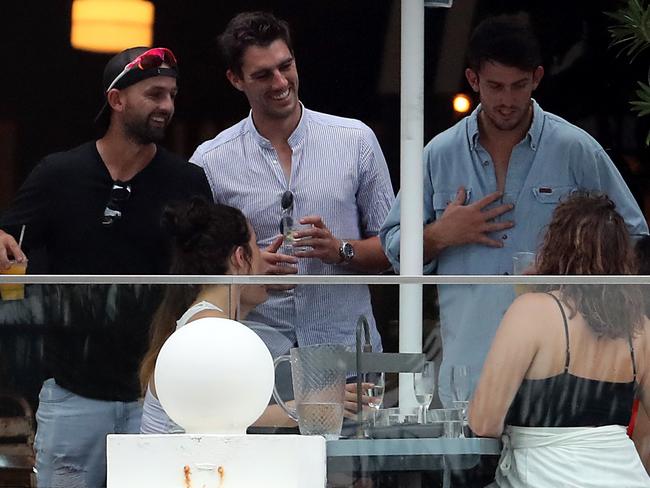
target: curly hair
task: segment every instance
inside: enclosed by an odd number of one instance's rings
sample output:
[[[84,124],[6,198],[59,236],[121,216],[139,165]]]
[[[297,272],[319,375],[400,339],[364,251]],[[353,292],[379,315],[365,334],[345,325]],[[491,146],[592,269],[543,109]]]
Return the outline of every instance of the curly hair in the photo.
[[[271,13],[260,11],[240,13],[230,20],[224,31],[217,39],[217,44],[226,67],[239,76],[242,76],[242,59],[247,48],[251,46],[258,46],[265,47],[277,40],[283,40],[293,56],[293,50],[289,26],[286,21],[278,19]]]
[[[250,246],[251,231],[248,222],[240,210],[229,206],[209,203],[198,196],[187,202],[168,207],[163,211],[162,224],[172,236],[172,262],[169,274],[196,275],[218,275],[227,274],[229,267],[229,259],[238,246],[242,248],[247,259],[252,258],[252,250]],[[201,285],[168,285],[165,289],[164,297],[152,320],[149,348],[141,363],[139,375],[141,387],[145,392],[154,369],[156,360],[164,342],[174,332],[177,320],[194,301],[200,290]]]
[[[633,247],[623,218],[616,212],[614,202],[601,193],[576,192],[556,207],[536,259],[536,273],[544,275],[635,275],[637,266]],[[567,303],[572,317],[579,312],[594,332],[600,337],[616,338],[633,336],[641,325],[643,318],[643,304],[641,292],[636,286],[622,285],[588,284],[584,285],[563,285],[559,287],[562,298]]]

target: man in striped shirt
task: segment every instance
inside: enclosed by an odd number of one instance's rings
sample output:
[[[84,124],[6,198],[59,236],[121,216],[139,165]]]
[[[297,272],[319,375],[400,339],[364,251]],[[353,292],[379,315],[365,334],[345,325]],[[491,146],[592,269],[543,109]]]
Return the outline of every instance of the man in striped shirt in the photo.
[[[394,196],[385,160],[374,133],[360,121],[327,115],[306,109],[298,100],[298,75],[287,23],[265,12],[240,13],[230,21],[219,42],[227,68],[226,76],[233,86],[247,97],[251,108],[249,116],[198,147],[190,161],[204,168],[210,182],[215,201],[240,208],[252,223],[260,245],[278,249],[283,239],[279,235],[281,220],[299,222],[301,226],[294,236],[300,242],[290,255],[266,253],[272,272],[278,274],[353,274],[379,272],[389,266],[378,239],[378,232],[394,200]],[[303,285],[287,291],[273,291],[268,301],[249,315],[250,319],[277,327],[296,346],[324,343],[354,344],[356,320],[363,313],[371,324],[373,346],[380,351],[381,341],[373,318],[368,287],[364,285]]]

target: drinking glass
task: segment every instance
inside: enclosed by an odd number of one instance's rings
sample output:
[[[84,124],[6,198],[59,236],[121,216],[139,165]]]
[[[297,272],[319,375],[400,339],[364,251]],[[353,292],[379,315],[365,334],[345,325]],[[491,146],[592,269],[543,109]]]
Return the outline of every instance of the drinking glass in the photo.
[[[449,438],[457,438],[462,437],[463,423],[460,410],[456,408],[450,408],[448,409],[434,409],[427,412],[428,421],[433,422],[442,426],[443,436]]]
[[[365,394],[369,397],[368,406],[375,410],[379,410],[382,404],[385,388],[385,376],[383,372],[379,373],[367,373],[365,382],[372,385],[365,389]]]
[[[424,365],[422,372],[414,373],[413,382],[414,391],[416,400],[419,405],[419,413],[420,423],[425,424],[426,422],[426,413],[432,400],[435,389],[435,367],[433,362],[428,361],[424,363]]]
[[[295,255],[295,252],[308,251],[312,249],[310,246],[297,246],[295,244],[300,242],[301,238],[295,238],[295,232],[304,231],[313,228],[313,224],[306,224],[294,223],[291,221],[293,223],[286,225],[283,222],[283,232],[284,238],[283,243],[278,251],[279,252],[286,255]]]
[[[518,252],[514,253],[512,258],[513,264],[513,275],[524,275],[533,271],[534,271],[535,262],[536,256],[534,252],[528,251]]]
[[[383,402],[383,398],[385,389],[385,376],[383,372],[379,372],[375,373],[365,373],[364,383],[371,385],[364,389],[363,394],[368,397],[368,405],[372,411],[372,421],[373,426],[376,422],[377,416],[377,411],[380,409]]]
[[[22,283],[6,283],[0,285],[0,298],[3,300],[23,300],[25,296],[24,290],[26,286]],[[5,270],[0,270],[0,274],[9,275],[26,275],[27,261],[22,262],[10,261],[10,267]]]
[[[535,262],[536,256],[535,252],[525,251],[523,252],[518,252],[514,253],[512,258],[513,264],[513,275],[522,275],[533,274],[535,270]],[[520,284],[515,284],[514,288],[516,296],[529,292],[534,291],[534,287],[530,285]]]
[[[452,376],[451,380],[453,401],[454,407],[461,411],[461,419],[465,424],[467,421],[467,412],[471,390],[471,371],[468,365],[454,365],[452,368]]]

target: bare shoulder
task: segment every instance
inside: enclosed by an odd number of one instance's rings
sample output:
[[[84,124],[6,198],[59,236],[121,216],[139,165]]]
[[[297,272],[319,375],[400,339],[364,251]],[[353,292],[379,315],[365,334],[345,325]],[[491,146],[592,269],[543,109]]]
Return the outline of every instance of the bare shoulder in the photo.
[[[558,307],[554,299],[546,293],[525,293],[516,298],[507,310],[502,323],[503,327],[515,327],[523,333],[529,333],[542,332],[544,328],[539,326],[548,324],[549,320],[559,313]]]
[[[541,312],[547,314],[555,310],[559,310],[555,300],[547,293],[532,292],[530,293],[525,293],[517,297],[513,302],[507,311],[513,311],[517,313],[522,313]]]

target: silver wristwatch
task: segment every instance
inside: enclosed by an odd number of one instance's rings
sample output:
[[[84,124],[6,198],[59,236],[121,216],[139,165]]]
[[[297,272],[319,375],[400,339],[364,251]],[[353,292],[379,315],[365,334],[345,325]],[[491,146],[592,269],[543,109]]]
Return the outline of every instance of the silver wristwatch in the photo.
[[[341,240],[341,243],[339,249],[339,255],[342,259],[341,264],[345,264],[350,262],[355,256],[355,251],[353,245],[345,240]]]

